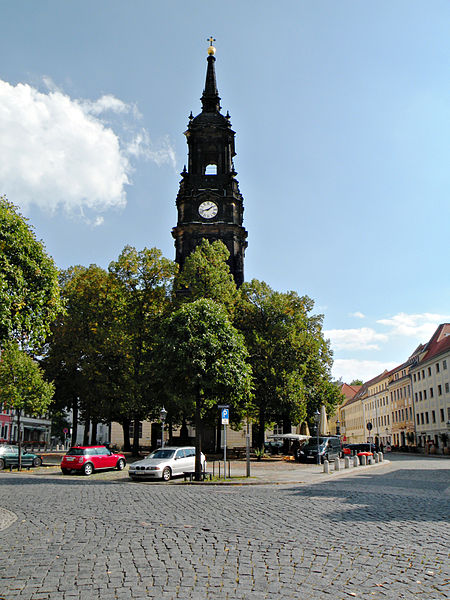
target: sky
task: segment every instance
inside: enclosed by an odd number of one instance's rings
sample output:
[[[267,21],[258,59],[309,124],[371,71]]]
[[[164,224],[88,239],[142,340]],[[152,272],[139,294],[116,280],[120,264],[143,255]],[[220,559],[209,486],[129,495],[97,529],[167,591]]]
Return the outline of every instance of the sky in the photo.
[[[419,344],[428,341],[439,323],[450,321],[450,84],[450,3],[446,0],[319,0],[237,0],[219,1],[88,0],[0,0],[0,17],[4,25],[0,39],[0,193],[19,206],[59,268],[95,264],[106,268],[126,246],[159,248],[168,259],[175,256],[171,230],[177,219],[175,203],[181,172],[187,160],[186,129],[190,111],[198,115],[206,73],[207,37],[215,36],[217,82],[224,115],[228,109],[236,139],[235,165],[245,207],[244,222],[248,235],[244,278],[264,280],[277,291],[293,290],[315,300],[314,312],[324,314],[324,330],[334,352],[333,376],[348,382],[356,378],[367,380],[404,362]]]

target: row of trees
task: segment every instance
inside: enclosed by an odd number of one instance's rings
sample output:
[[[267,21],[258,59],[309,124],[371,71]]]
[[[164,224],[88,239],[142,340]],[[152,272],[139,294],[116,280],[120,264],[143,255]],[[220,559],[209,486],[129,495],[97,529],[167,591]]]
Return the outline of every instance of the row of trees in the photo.
[[[175,263],[165,259],[156,248],[138,251],[128,245],[107,270],[94,265],[73,267],[58,273],[23,219],[12,205],[1,199],[1,244],[9,250],[0,265],[0,340],[3,363],[10,344],[27,356],[40,355],[48,379],[54,382],[53,410],[72,409],[74,436],[79,418],[85,423],[85,441],[95,442],[95,423],[117,421],[122,423],[126,448],[130,448],[129,423],[156,418],[162,405],[166,405],[170,425],[181,425],[184,432],[187,422],[195,422],[198,436],[201,431],[201,422],[216,422],[218,402],[230,403],[235,427],[247,418],[257,423],[258,445],[262,446],[265,430],[270,424],[282,422],[287,432],[293,424],[309,420],[320,405],[325,404],[330,412],[340,398],[340,391],[331,381],[332,353],[322,331],[322,316],[312,314],[314,301],[294,292],[282,293],[257,280],[244,283],[238,291],[227,265],[228,251],[221,242],[203,242],[189,257],[181,273]],[[138,426],[134,426],[133,450],[139,450]],[[94,438],[87,440],[91,422]]]

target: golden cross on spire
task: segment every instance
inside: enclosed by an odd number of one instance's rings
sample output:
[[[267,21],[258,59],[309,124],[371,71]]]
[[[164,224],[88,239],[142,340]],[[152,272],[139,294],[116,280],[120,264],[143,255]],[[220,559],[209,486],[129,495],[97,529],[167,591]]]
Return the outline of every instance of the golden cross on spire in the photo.
[[[214,55],[216,50],[214,46],[213,47],[213,42],[217,41],[215,40],[212,35],[208,40],[210,43],[210,45],[208,49],[208,54],[209,56],[213,56]]]

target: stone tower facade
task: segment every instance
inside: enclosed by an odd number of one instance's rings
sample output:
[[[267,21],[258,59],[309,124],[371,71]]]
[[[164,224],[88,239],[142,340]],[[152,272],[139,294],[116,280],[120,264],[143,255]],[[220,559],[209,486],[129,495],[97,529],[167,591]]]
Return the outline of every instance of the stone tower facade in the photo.
[[[244,255],[247,244],[247,232],[243,226],[243,198],[240,192],[233,161],[235,154],[235,132],[231,129],[230,114],[222,115],[215,74],[215,48],[211,45],[208,50],[206,80],[202,98],[202,111],[194,118],[191,112],[186,136],[188,147],[188,167],[184,167],[176,202],[178,214],[177,224],[172,231],[176,252],[176,261],[182,269],[187,257],[204,238],[211,242],[221,240],[230,251],[229,266],[237,285],[241,285],[244,280]]]

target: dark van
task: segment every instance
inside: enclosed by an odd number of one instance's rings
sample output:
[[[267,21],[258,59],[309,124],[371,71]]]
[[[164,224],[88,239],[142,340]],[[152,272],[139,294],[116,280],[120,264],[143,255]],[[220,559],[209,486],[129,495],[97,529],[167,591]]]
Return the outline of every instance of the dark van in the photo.
[[[341,444],[339,436],[329,436],[325,437],[321,436],[319,438],[315,437],[311,437],[306,445],[301,447],[298,452],[298,460],[301,462],[318,462],[317,454],[318,450],[321,464],[326,460],[334,460],[341,457]]]

